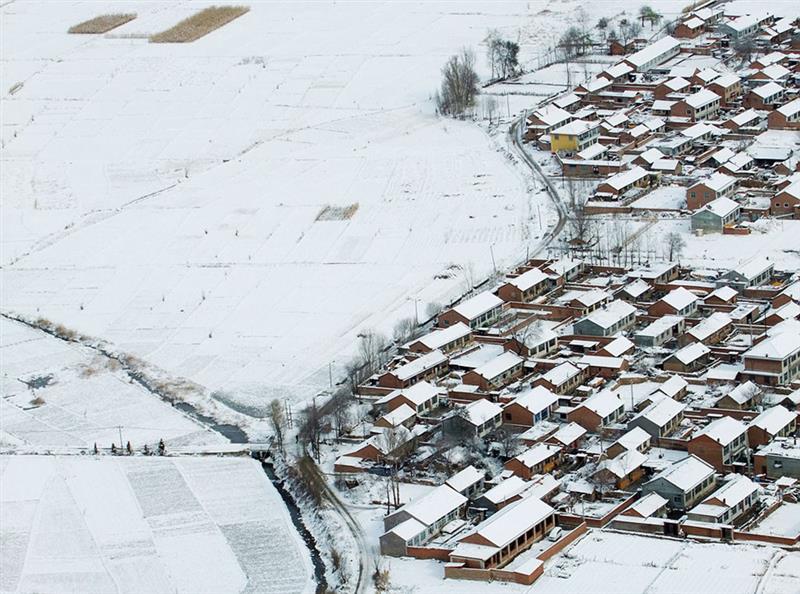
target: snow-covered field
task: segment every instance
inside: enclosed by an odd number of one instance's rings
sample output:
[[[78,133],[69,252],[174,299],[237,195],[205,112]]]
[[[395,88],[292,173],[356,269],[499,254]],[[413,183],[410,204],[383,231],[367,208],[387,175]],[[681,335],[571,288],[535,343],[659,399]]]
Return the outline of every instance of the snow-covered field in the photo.
[[[392,576],[396,585],[411,592],[481,594],[497,592],[544,594],[587,592],[664,593],[688,593],[735,592],[739,594],[794,594],[800,579],[800,553],[767,546],[737,545],[671,540],[617,533],[593,531],[546,564],[544,574],[530,587],[508,584],[499,584],[442,579],[443,564],[431,561],[391,560]]]
[[[0,524],[4,530],[0,560],[0,591],[7,592],[155,593],[246,592],[305,593],[314,591],[311,563],[281,501],[257,462],[248,458],[64,457],[0,456]]]
[[[109,448],[112,442],[119,445],[119,435],[122,430],[124,443],[130,440],[136,450],[147,444],[151,447],[163,438],[170,447],[227,443],[219,434],[203,427],[133,383],[113,362],[96,354],[85,347],[67,343],[13,321],[0,318],[0,357],[2,361],[2,375],[0,379],[0,446],[15,448],[22,445],[40,449],[60,446],[90,448],[96,443],[99,448]],[[29,384],[37,385],[37,380],[45,385],[31,390]]]

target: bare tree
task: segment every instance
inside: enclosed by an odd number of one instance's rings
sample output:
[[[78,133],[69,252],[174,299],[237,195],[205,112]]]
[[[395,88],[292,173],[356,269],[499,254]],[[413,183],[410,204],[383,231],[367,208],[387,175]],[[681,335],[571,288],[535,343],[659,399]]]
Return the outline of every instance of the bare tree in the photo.
[[[341,436],[352,430],[352,417],[351,412],[352,396],[350,392],[340,388],[333,396],[328,404],[332,421],[336,436],[337,441],[341,439]]]
[[[734,52],[741,60],[742,65],[751,61],[753,53],[756,51],[756,44],[753,36],[745,36],[734,42],[733,47]]]
[[[373,373],[376,370],[383,364],[385,355],[384,352],[387,346],[387,341],[384,335],[373,330],[366,330],[358,336],[360,340],[358,346],[359,356],[369,373]]]
[[[269,416],[269,420],[274,436],[274,442],[280,451],[284,452],[284,441],[286,426],[286,418],[284,406],[278,399],[273,399],[270,403]]]
[[[425,309],[425,313],[428,318],[432,318],[437,315],[442,311],[443,307],[441,303],[435,302],[431,302],[426,305]]]
[[[500,443],[504,458],[510,458],[516,455],[519,450],[520,445],[516,435],[507,429],[504,428],[499,430],[496,435],[496,439]]]
[[[683,250],[686,246],[686,242],[681,234],[673,231],[668,234],[665,239],[665,245],[669,261],[672,261],[677,258],[679,259]]]
[[[515,42],[508,40],[504,40],[496,29],[491,29],[484,40],[487,45],[487,58],[490,64],[492,79],[504,79],[517,73],[519,64],[518,63],[519,45]]]
[[[321,412],[315,402],[305,408],[302,414],[302,422],[299,430],[298,437],[304,447],[310,447],[318,463],[320,460],[320,444],[324,426]]]
[[[435,99],[439,113],[456,117],[463,116],[474,107],[476,97],[479,91],[479,79],[475,69],[475,57],[472,51],[465,49],[459,54],[451,57],[442,69],[442,81],[440,91],[436,94]]]
[[[417,324],[414,318],[403,318],[396,323],[393,330],[393,338],[395,342],[401,344],[413,339],[417,332]]]

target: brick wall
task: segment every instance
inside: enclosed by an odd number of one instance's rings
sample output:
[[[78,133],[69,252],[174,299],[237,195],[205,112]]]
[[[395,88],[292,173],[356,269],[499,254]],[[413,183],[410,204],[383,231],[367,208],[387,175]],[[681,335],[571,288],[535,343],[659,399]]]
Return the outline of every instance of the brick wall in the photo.
[[[418,559],[433,559],[448,562],[451,549],[434,547],[416,547],[410,546],[405,550],[408,556]]]

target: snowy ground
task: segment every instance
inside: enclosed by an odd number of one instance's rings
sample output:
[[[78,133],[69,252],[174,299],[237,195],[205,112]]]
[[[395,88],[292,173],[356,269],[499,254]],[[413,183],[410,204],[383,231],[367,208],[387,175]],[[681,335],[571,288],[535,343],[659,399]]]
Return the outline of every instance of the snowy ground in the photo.
[[[433,561],[391,560],[393,583],[403,592],[486,594],[498,592],[541,594],[588,592],[665,593],[675,592],[704,594],[711,592],[790,594],[795,592],[800,575],[800,553],[767,546],[711,544],[644,537],[628,534],[593,531],[546,564],[544,575],[530,587],[508,584],[472,582],[459,580],[442,580],[443,564]]]
[[[91,448],[95,443],[101,448],[108,448],[113,443],[119,444],[120,427],[124,442],[130,441],[137,450],[145,444],[152,446],[162,439],[171,447],[228,443],[219,434],[203,427],[135,384],[111,361],[94,353],[87,348],[67,343],[13,321],[0,318],[0,356],[3,362],[0,385],[0,446],[15,448],[21,446],[42,449],[65,446]],[[31,389],[28,384],[48,377],[45,387]]]
[[[90,593],[129,592],[200,593],[245,592],[306,593],[314,591],[311,563],[280,499],[256,461],[246,458],[181,458],[53,457],[1,456],[0,461],[0,522],[3,528],[3,553],[0,557],[0,589],[4,592],[75,592]]]

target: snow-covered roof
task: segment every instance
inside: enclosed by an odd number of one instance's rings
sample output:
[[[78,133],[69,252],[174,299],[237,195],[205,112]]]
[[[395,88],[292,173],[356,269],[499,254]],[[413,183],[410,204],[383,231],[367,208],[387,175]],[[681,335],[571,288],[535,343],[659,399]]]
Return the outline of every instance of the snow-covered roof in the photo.
[[[571,422],[565,425],[564,425],[549,438],[565,445],[572,443],[584,436],[587,432],[587,430],[577,423]]]
[[[732,323],[730,316],[722,312],[716,312],[704,319],[688,331],[688,334],[702,341],[720,330],[726,326]]]
[[[651,440],[651,435],[638,426],[631,429],[618,438],[615,443],[620,445],[627,450],[636,450],[644,444]]]
[[[724,484],[704,500],[703,504],[708,505],[715,501],[718,501],[729,508],[733,508],[743,501],[749,496],[755,493],[759,490],[759,486],[748,477],[740,474],[732,473],[726,477]]]
[[[624,62],[620,62],[610,67],[605,69],[604,72],[616,79],[629,73],[633,71],[633,68],[628,64]]]
[[[639,157],[649,164],[651,164],[660,159],[662,159],[666,156],[658,149],[654,147],[650,148],[639,155]]]
[[[735,289],[729,286],[725,285],[717,288],[709,294],[706,298],[712,297],[716,297],[723,301],[729,301],[735,297],[739,293]]]
[[[651,337],[656,337],[660,335],[665,331],[681,323],[685,319],[681,316],[673,315],[665,315],[658,318],[643,328],[636,332],[636,336]]]
[[[629,507],[626,511],[636,512],[640,516],[644,518],[648,518],[667,505],[668,500],[654,492],[652,492],[639,499],[636,503]]]
[[[498,404],[485,399],[479,399],[466,405],[464,413],[466,419],[475,426],[480,426],[489,420],[499,416],[502,412],[502,407]]]
[[[658,474],[654,476],[653,480],[662,479],[672,484],[684,492],[688,492],[707,478],[714,474],[714,468],[702,460],[693,455],[691,455],[673,464]]]
[[[699,343],[693,343],[682,348],[675,352],[673,355],[677,360],[684,364],[689,364],[709,353],[711,351],[705,344]]]
[[[777,63],[783,60],[787,56],[782,52],[778,51],[774,51],[758,58],[757,61],[763,66],[768,66],[772,64]]]
[[[681,310],[698,301],[698,297],[693,293],[682,287],[678,287],[662,297],[662,301],[677,310]]]
[[[743,125],[751,122],[754,120],[759,120],[764,117],[761,112],[757,111],[753,109],[747,109],[747,110],[729,119],[738,126],[742,126]]]
[[[553,130],[550,134],[571,135],[579,135],[599,126],[597,122],[591,121],[593,122],[578,119],[568,123]]]
[[[773,81],[765,84],[755,88],[750,91],[761,98],[767,98],[784,91],[785,89],[779,84]]]
[[[609,303],[602,308],[590,313],[585,319],[590,321],[602,328],[609,328],[631,314],[635,313],[636,308],[625,301],[620,300],[616,300]]]
[[[736,32],[741,32],[759,23],[760,17],[751,14],[747,14],[725,23],[730,29]]]
[[[778,108],[777,111],[786,117],[790,117],[796,115],[800,110],[800,98],[793,100]]]
[[[600,289],[592,289],[587,291],[583,291],[574,298],[574,300],[587,307],[593,306],[611,297],[609,293]]]
[[[485,291],[472,297],[452,308],[456,312],[468,320],[472,320],[479,317],[489,311],[504,304],[502,300],[490,291]]]
[[[738,203],[731,199],[723,196],[714,200],[706,205],[702,210],[708,211],[723,219],[740,208]]]
[[[593,412],[600,417],[604,418],[623,407],[623,403],[618,394],[610,391],[603,391],[593,395],[579,405],[578,408],[585,408]]]
[[[634,449],[620,453],[616,458],[604,460],[598,467],[598,470],[606,470],[612,473],[616,477],[620,479],[628,475],[641,466],[648,458],[648,456]]]
[[[561,450],[560,446],[550,444],[540,443],[533,446],[515,457],[522,465],[528,468],[532,468],[554,456],[558,455]]]
[[[609,147],[600,143],[595,143],[580,151],[575,155],[579,158],[585,160],[594,160],[601,155],[609,151]]]
[[[499,483],[495,486],[485,492],[481,497],[494,504],[501,503],[529,488],[531,484],[516,475],[514,475]]]
[[[636,166],[629,170],[619,172],[611,176],[602,182],[609,185],[613,188],[618,191],[648,176],[649,174],[646,170],[639,166]]]
[[[502,548],[554,513],[554,509],[537,498],[529,496],[511,504],[505,507],[482,522],[476,527],[475,532],[498,548]]]
[[[549,370],[543,375],[540,377],[544,380],[555,386],[560,385],[572,377],[578,374],[581,370],[570,362],[564,362]]]
[[[405,541],[409,541],[426,529],[426,525],[414,518],[410,518],[395,526],[388,531],[395,534]]]
[[[653,423],[659,427],[663,427],[682,412],[685,408],[685,405],[669,397],[664,397],[657,401],[652,403],[638,414],[635,418],[644,418]]]
[[[746,426],[740,421],[728,416],[723,416],[713,421],[700,431],[693,436],[694,438],[704,436],[708,437],[722,446],[727,445],[746,432]]]
[[[721,192],[725,190],[736,183],[736,178],[720,172],[716,172],[707,178],[701,180],[692,186],[690,188],[700,184],[703,184],[710,189],[716,192]]]
[[[558,396],[554,394],[544,386],[536,386],[523,392],[518,395],[505,406],[516,404],[535,414],[548,408],[558,402]]]
[[[692,108],[699,109],[713,102],[721,99],[721,97],[712,91],[704,88],[686,97],[683,101]]]
[[[402,381],[412,378],[442,363],[447,361],[447,357],[439,350],[434,350],[419,357],[391,371],[393,375]]]
[[[483,561],[487,560],[500,551],[500,548],[491,546],[471,543],[459,542],[449,555],[455,558],[475,559]]]
[[[711,158],[720,164],[724,163],[736,154],[733,150],[728,147],[724,147],[712,154]]]
[[[416,411],[405,403],[400,406],[385,414],[382,417],[390,426],[395,427],[400,425],[412,418],[416,413]]]
[[[376,401],[375,405],[382,405],[391,401],[401,395],[418,406],[419,406],[430,400],[443,390],[425,381],[421,381],[407,388],[394,390],[385,396]]]
[[[689,81],[682,77],[677,77],[666,80],[663,84],[671,90],[676,91],[683,89],[691,85]]]
[[[605,368],[616,369],[620,369],[625,362],[625,358],[618,357],[595,355],[585,355],[578,361],[578,365],[585,366]]]
[[[747,382],[738,385],[724,395],[738,404],[742,405],[746,403],[756,395],[760,393],[761,389],[754,383],[748,380]]]
[[[776,335],[770,336],[754,346],[745,353],[746,357],[782,360],[791,354],[800,349],[800,335],[787,332]]]
[[[507,280],[507,282],[522,291],[525,291],[549,279],[549,275],[538,268],[533,268],[518,276]]]
[[[511,351],[505,351],[502,354],[474,370],[477,374],[486,379],[490,380],[509,370],[522,363],[523,359]]]
[[[680,46],[680,41],[670,36],[666,36],[647,46],[641,50],[627,57],[626,61],[638,68],[656,59],[666,53],[671,51]]]
[[[431,350],[436,350],[471,333],[471,328],[461,321],[446,328],[435,330],[415,340],[409,342],[406,346],[417,342],[421,343]]]
[[[445,483],[447,485],[459,492],[463,491],[484,478],[486,474],[484,470],[480,470],[471,465],[470,465],[449,478]]]
[[[571,114],[558,106],[553,104],[549,104],[536,110],[532,115],[536,118],[540,120],[545,124],[549,126],[553,126],[571,118]]]
[[[724,130],[704,122],[699,122],[687,128],[680,131],[680,135],[684,136],[693,140],[696,140],[707,135],[716,135],[718,136],[723,134]]]
[[[771,435],[775,435],[781,430],[797,418],[797,413],[790,411],[781,405],[777,405],[763,411],[750,422],[750,425],[762,429]]]
[[[670,100],[656,100],[653,102],[652,109],[654,111],[663,112],[667,112],[671,110],[671,107],[678,101]]]
[[[564,96],[554,99],[553,102],[557,107],[564,108],[573,105],[580,101],[580,97],[574,93],[570,93]]]
[[[774,263],[765,258],[754,258],[741,264],[732,270],[748,280],[754,279],[774,267]]]
[[[683,378],[677,375],[672,375],[666,381],[662,382],[654,392],[660,392],[672,398],[678,394],[688,386],[688,382]]]
[[[791,71],[783,66],[779,64],[772,64],[759,71],[764,75],[773,80],[779,80],[791,75]]]
[[[424,495],[407,504],[400,508],[406,512],[412,517],[429,526],[459,508],[467,502],[467,498],[450,487],[446,485],[441,485],[436,487]]]
[[[603,347],[604,350],[614,357],[618,357],[629,350],[634,346],[634,343],[624,336],[619,336]]]
[[[737,75],[730,73],[724,74],[716,78],[712,81],[714,85],[718,85],[723,88],[727,88],[734,85],[740,81],[740,79]]]

